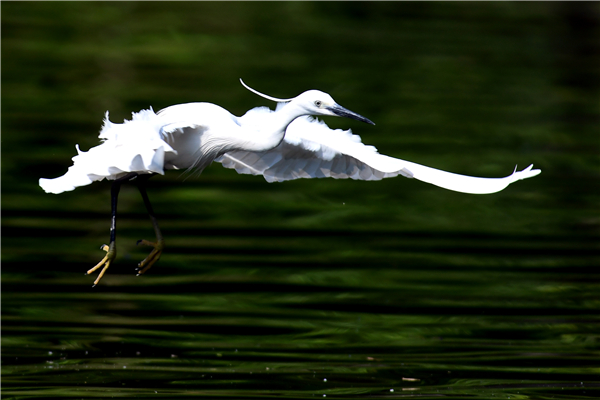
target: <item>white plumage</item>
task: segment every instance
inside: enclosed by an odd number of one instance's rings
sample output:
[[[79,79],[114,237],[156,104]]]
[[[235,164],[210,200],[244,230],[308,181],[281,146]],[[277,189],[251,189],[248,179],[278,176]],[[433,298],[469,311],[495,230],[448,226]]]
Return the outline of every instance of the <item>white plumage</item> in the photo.
[[[305,114],[296,115],[297,108],[290,105],[302,96],[280,103],[275,111],[262,107],[254,108],[241,117],[236,117],[221,107],[208,103],[193,103],[170,106],[157,114],[151,109],[132,114],[132,119],[121,124],[109,122],[107,111],[100,137],[102,143],[86,152],[77,149],[78,155],[73,158],[74,164],[65,175],[54,179],[40,179],[40,186],[48,193],[60,193],[104,179],[114,180],[131,172],[164,174],[165,170],[195,168],[200,171],[214,161],[243,174],[263,175],[268,182],[279,182],[293,179],[330,177],[338,179],[376,180],[401,175],[454,191],[477,194],[493,193],[502,190],[515,181],[535,176],[542,171],[529,167],[503,178],[479,178],[455,174],[379,154],[373,146],[364,145],[358,135],[353,135],[350,130],[330,129],[325,123]],[[335,115],[325,109],[317,110],[312,115]],[[316,98],[323,92],[311,91]]]
[[[141,241],[154,248],[148,257],[139,264],[140,273],[146,272],[158,259],[164,247],[164,242],[144,187],[145,178],[154,174],[161,174],[170,169],[194,169],[200,172],[214,161],[243,174],[262,175],[269,183],[301,178],[317,178],[330,177],[338,179],[378,180],[399,175],[420,180],[454,191],[478,194],[498,192],[517,180],[533,177],[541,172],[530,167],[503,178],[480,178],[455,174],[379,154],[373,146],[364,145],[359,137],[346,130],[332,129],[312,116],[342,116],[373,124],[371,121],[339,105],[326,93],[315,90],[307,91],[292,99],[277,99],[251,89],[242,82],[245,87],[257,94],[279,103],[275,111],[262,107],[254,108],[241,117],[236,117],[221,107],[208,103],[193,103],[171,106],[157,113],[151,109],[132,114],[132,119],[121,124],[110,123],[107,112],[100,135],[101,144],[84,153],[76,146],[78,152],[66,174],[54,179],[40,179],[39,184],[47,193],[60,193],[104,179],[113,180],[111,242],[102,248],[108,253],[88,274],[103,267],[94,284],[97,284],[116,256],[115,232],[117,199],[121,183],[128,180],[136,180],[157,236],[157,242]]]
[[[40,179],[40,185],[47,193],[59,193],[71,190],[106,178],[113,180],[129,172],[135,171],[139,172],[164,174],[165,164],[165,159],[176,156],[177,152],[163,139],[160,133],[162,126],[155,113],[151,109],[133,113],[132,121],[126,121],[122,124],[114,124],[109,121],[109,115],[107,111],[99,137],[103,142],[83,153],[76,144],[77,155],[72,158],[73,164],[63,176],[53,179]]]

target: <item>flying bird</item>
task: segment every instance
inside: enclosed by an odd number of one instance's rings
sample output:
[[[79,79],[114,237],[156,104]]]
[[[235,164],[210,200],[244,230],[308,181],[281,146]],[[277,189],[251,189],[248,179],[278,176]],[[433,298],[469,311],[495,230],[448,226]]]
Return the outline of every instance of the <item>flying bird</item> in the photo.
[[[312,116],[341,116],[374,125],[372,121],[337,104],[329,94],[316,90],[309,90],[293,98],[281,99],[269,96],[252,89],[239,79],[243,86],[254,93],[278,104],[274,111],[266,107],[256,107],[239,118],[218,105],[202,102],[174,105],[155,113],[152,108],[132,114],[132,119],[120,124],[111,123],[107,111],[99,137],[102,143],[84,152],[76,145],[77,155],[72,158],[74,163],[63,176],[53,179],[39,179],[39,185],[48,193],[61,193],[105,179],[112,180],[110,243],[101,247],[107,253],[100,262],[85,274],[89,274],[102,268],[93,284],[96,286],[116,257],[116,222],[118,194],[122,183],[131,182],[137,185],[157,236],[155,242],[143,240],[137,242],[152,247],[152,252],[137,266],[138,275],[145,273],[160,257],[164,248],[164,241],[146,191],[146,181],[151,177],[169,170],[188,169],[200,172],[215,161],[242,174],[262,175],[268,182],[278,182],[301,178],[319,178],[330,177],[338,179],[377,180],[400,175],[420,180],[453,191],[476,194],[485,194],[501,191],[513,182],[538,175],[541,171],[530,166],[503,178],[484,178],[459,175],[380,154],[374,147],[363,144],[360,137],[349,130],[332,129]]]

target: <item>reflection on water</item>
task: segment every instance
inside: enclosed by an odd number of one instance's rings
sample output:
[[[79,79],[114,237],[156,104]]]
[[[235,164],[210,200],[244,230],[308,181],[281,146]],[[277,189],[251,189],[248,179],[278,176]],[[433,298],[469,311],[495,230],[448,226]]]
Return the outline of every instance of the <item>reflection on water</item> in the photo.
[[[580,243],[559,242],[555,257],[562,266],[542,267],[535,262],[548,256],[543,249],[520,245],[529,238],[472,238],[456,235],[434,238],[434,246],[424,239],[413,239],[411,250],[402,235],[352,234],[329,232],[318,240],[328,244],[319,246],[309,232],[264,232],[254,235],[233,236],[217,250],[176,245],[147,276],[133,277],[133,263],[122,260],[101,286],[90,290],[91,279],[83,276],[84,263],[64,263],[57,272],[47,272],[48,267],[32,262],[8,262],[3,284],[3,330],[4,390],[13,395],[62,396],[144,395],[181,396],[282,396],[303,398],[318,395],[345,397],[402,394],[465,396],[526,396],[598,397],[597,372],[597,281],[589,266],[574,266],[570,254]],[[301,248],[316,249],[317,256],[304,261]],[[280,246],[284,240],[293,246],[282,251]],[[173,238],[173,242],[194,240],[189,237]]]
[[[177,3],[7,3],[3,6],[2,303],[2,381],[4,398],[190,397],[265,398],[449,397],[458,398],[598,398],[599,280],[597,120],[597,71],[585,61],[598,56],[596,45],[585,40],[597,31],[597,5],[463,4],[268,3],[260,4]],[[104,255],[97,247],[108,239],[110,184],[103,182],[55,197],[41,193],[36,179],[63,174],[78,142],[85,149],[94,144],[104,109],[110,109],[115,120],[143,107],[209,99],[239,114],[258,101],[236,84],[240,75],[265,92],[285,98],[309,87],[322,88],[379,124],[373,129],[352,125],[356,132],[388,154],[462,173],[491,176],[511,173],[502,168],[533,162],[545,172],[493,196],[466,196],[401,178],[375,182],[316,180],[272,184],[213,165],[199,178],[174,173],[152,179],[149,191],[168,245],[160,262],[141,278],[133,270],[147,250],[134,244],[153,232],[135,188],[122,188],[118,234],[119,258],[97,288],[84,272]],[[577,48],[554,40],[558,37],[580,43]],[[326,120],[337,128],[350,126]]]

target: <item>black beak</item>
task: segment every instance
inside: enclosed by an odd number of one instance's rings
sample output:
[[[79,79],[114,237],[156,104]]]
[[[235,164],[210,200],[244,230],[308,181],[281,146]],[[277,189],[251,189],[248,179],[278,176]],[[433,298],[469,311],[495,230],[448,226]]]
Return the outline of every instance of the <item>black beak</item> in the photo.
[[[372,121],[364,117],[345,108],[337,104],[334,105],[326,108],[338,116],[345,117],[353,119],[370,124],[375,125]]]

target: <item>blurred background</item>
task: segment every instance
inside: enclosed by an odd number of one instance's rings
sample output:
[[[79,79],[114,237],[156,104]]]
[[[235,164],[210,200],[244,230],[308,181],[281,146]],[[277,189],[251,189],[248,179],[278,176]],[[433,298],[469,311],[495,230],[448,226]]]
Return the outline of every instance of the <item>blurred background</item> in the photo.
[[[396,396],[492,398],[598,398],[600,217],[600,4],[574,3],[217,2],[2,2],[2,374],[4,398],[180,397],[289,398]],[[263,93],[287,99],[311,88],[329,92],[340,104],[376,122],[376,127],[341,118],[325,118],[329,127],[351,129],[381,153],[452,172],[482,177],[501,177],[532,164],[543,171],[538,177],[515,183],[501,193],[480,196],[455,193],[401,177],[376,182],[324,179],[269,184],[260,177],[238,174],[215,163],[198,177],[174,171],[152,179],[148,190],[168,246],[159,263],[144,276],[135,278],[134,268],[149,249],[134,246],[139,238],[154,240],[152,228],[136,188],[124,186],[119,201],[118,258],[98,287],[90,288],[95,277],[83,275],[105,255],[98,247],[110,238],[110,182],[101,182],[59,195],[45,194],[37,184],[40,177],[53,178],[66,173],[78,143],[83,151],[95,146],[105,111],[115,123],[142,109],[198,101],[213,102],[240,116],[253,107],[275,105],[241,87],[239,78]]]

